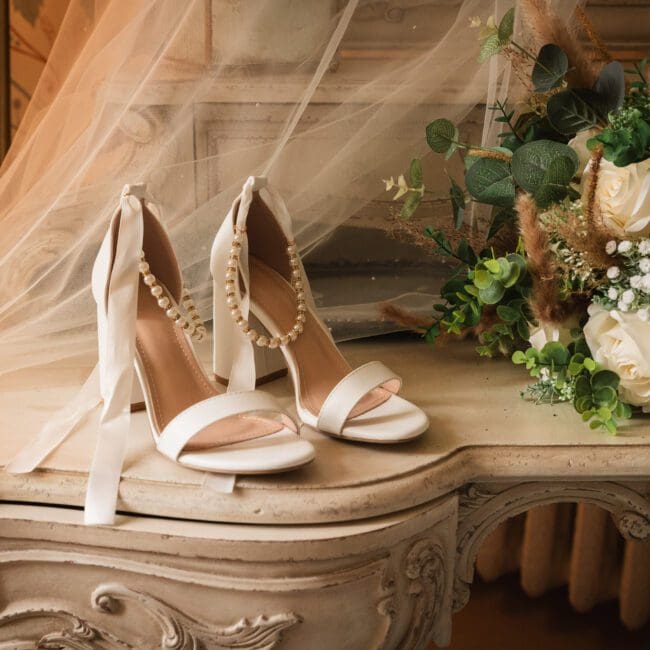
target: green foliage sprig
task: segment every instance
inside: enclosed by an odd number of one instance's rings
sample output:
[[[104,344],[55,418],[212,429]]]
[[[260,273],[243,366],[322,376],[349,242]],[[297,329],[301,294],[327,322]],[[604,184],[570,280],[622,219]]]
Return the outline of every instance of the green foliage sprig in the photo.
[[[622,167],[634,163],[641,162],[650,156],[650,123],[644,119],[640,110],[636,108],[625,108],[615,113],[609,115],[609,126],[602,130],[599,134],[588,140],[587,145],[590,149],[600,145],[603,147],[603,156],[617,166]]]
[[[650,157],[650,94],[644,72],[649,60],[646,58],[636,64],[634,70],[625,71],[636,75],[640,78],[632,84],[631,90],[627,95],[623,94],[620,104],[608,114],[608,125],[602,131],[587,142],[587,146],[591,149],[602,145],[604,158],[621,167],[642,161]]]
[[[609,370],[603,369],[591,356],[583,337],[579,337],[567,346],[559,342],[547,342],[541,350],[531,347],[524,351],[515,351],[512,356],[513,363],[525,366],[537,382],[528,387],[525,394],[539,402],[572,401],[575,410],[581,414],[583,421],[588,422],[591,429],[603,429],[614,435],[617,431],[618,420],[631,418],[632,408],[619,398],[618,390],[620,379],[617,374]]]
[[[488,329],[480,334],[477,352],[483,356],[493,356],[498,353],[507,355],[529,337],[529,323],[531,319],[526,300],[530,287],[525,260],[519,252],[498,257],[489,249],[477,254],[466,240],[462,239],[455,249],[440,230],[427,229],[425,233],[436,243],[440,254],[454,258],[460,262],[457,271],[441,290],[441,296],[445,302],[434,305],[435,321],[426,333],[424,338],[433,343],[441,333],[460,335],[465,329],[477,326],[486,308],[494,310],[496,322]]]

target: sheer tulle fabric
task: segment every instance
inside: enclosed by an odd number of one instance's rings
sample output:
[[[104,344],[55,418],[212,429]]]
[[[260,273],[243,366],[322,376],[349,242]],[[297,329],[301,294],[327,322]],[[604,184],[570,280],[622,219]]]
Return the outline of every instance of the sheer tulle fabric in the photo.
[[[489,96],[506,95],[509,79],[500,60],[479,66],[477,32],[468,28],[470,16],[502,15],[513,2],[474,0],[404,0],[396,5],[453,8],[442,21],[412,26],[408,42],[399,43],[408,56],[361,61],[344,55],[354,35],[355,14],[369,4],[357,0],[306,3],[309,12],[285,0],[212,2],[211,21],[203,19],[210,4],[206,1],[150,0],[72,0],[49,61],[0,176],[0,372],[93,354],[95,347],[95,307],[90,290],[90,268],[124,183],[145,182],[163,209],[163,220],[171,234],[187,281],[206,316],[209,302],[208,259],[212,238],[243,181],[250,174],[267,174],[286,197],[296,223],[297,242],[303,250],[314,247],[366,203],[384,191],[380,180],[404,169],[412,157],[427,152],[423,135],[426,122],[443,116],[458,122]],[[212,127],[206,144],[197,144],[196,131],[208,122]],[[577,1],[548,0],[569,16]],[[323,299],[329,309],[337,309],[336,294]],[[486,126],[483,140],[492,141],[496,135]],[[442,171],[442,157],[434,163]]]

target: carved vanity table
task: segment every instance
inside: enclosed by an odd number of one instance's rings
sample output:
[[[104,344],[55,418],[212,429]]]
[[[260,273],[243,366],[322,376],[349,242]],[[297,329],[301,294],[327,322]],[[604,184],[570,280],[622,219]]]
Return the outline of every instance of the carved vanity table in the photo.
[[[120,519],[114,527],[84,528],[80,510],[93,443],[92,421],[74,434],[35,474],[21,476],[0,475],[0,648],[120,648],[354,650],[427,648],[431,639],[442,647],[450,641],[453,611],[463,607],[470,595],[474,558],[483,539],[501,521],[536,505],[561,501],[586,501],[610,510],[623,536],[637,540],[650,538],[650,420],[641,418],[621,430],[618,438],[589,431],[569,407],[531,406],[518,397],[526,376],[507,362],[478,360],[468,343],[433,349],[418,341],[386,340],[343,345],[353,365],[378,358],[405,377],[404,394],[425,407],[432,417],[431,429],[421,440],[398,447],[373,447],[339,442],[310,431],[304,433],[317,445],[317,459],[310,467],[284,476],[240,480],[233,494],[220,494],[202,485],[203,474],[179,467],[153,451],[144,414],[137,414],[120,490]],[[11,421],[6,405],[41,404],[40,416],[69,396],[87,370],[59,369],[40,375],[37,383],[57,385],[57,389],[33,391],[34,377],[26,374],[0,385],[0,464],[21,446],[34,423]],[[288,393],[283,379],[269,386],[275,394]]]

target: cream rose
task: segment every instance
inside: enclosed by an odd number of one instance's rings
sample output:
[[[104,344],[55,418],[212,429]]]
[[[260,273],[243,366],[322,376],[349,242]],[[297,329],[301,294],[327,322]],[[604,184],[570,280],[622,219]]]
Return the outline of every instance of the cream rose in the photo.
[[[587,141],[599,133],[599,129],[591,128],[578,132],[577,135],[567,143],[575,152],[578,156],[579,161],[578,176],[581,176],[585,169],[591,157],[591,152],[587,146]]]
[[[589,308],[590,317],[584,328],[585,338],[594,359],[604,367],[617,373],[621,379],[620,390],[622,398],[630,404],[644,407],[644,411],[650,411],[650,322],[644,321],[635,313],[622,313],[615,310],[609,311],[597,304],[592,304]]]
[[[618,236],[622,237],[632,234],[636,236],[650,236],[650,159],[623,167],[617,167],[612,162],[602,159],[600,166],[596,195],[596,199],[600,208],[605,225]],[[591,177],[590,164],[583,173],[582,184],[583,202],[586,202],[589,188],[589,181]]]

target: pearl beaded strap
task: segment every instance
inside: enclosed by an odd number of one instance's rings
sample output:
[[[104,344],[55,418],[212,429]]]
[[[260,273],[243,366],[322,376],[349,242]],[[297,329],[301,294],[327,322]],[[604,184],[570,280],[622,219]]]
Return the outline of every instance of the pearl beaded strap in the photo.
[[[290,241],[287,251],[291,268],[291,278],[292,286],[296,295],[296,316],[293,327],[286,333],[280,336],[268,337],[257,332],[242,315],[235,287],[238,271],[241,248],[245,229],[237,226],[228,258],[225,278],[226,298],[233,319],[241,330],[250,341],[260,347],[276,348],[280,345],[284,346],[296,340],[303,331],[307,309],[299,259],[295,242]]]
[[[144,252],[140,251],[139,271],[142,276],[144,284],[149,288],[151,293],[157,300],[157,304],[174,323],[181,328],[195,340],[200,341],[206,336],[206,329],[202,321],[191,295],[187,289],[183,286],[181,298],[181,303],[187,314],[187,318],[182,315],[167,295],[163,295],[165,291],[162,286],[158,284],[156,277],[150,271],[150,266],[146,261]]]

